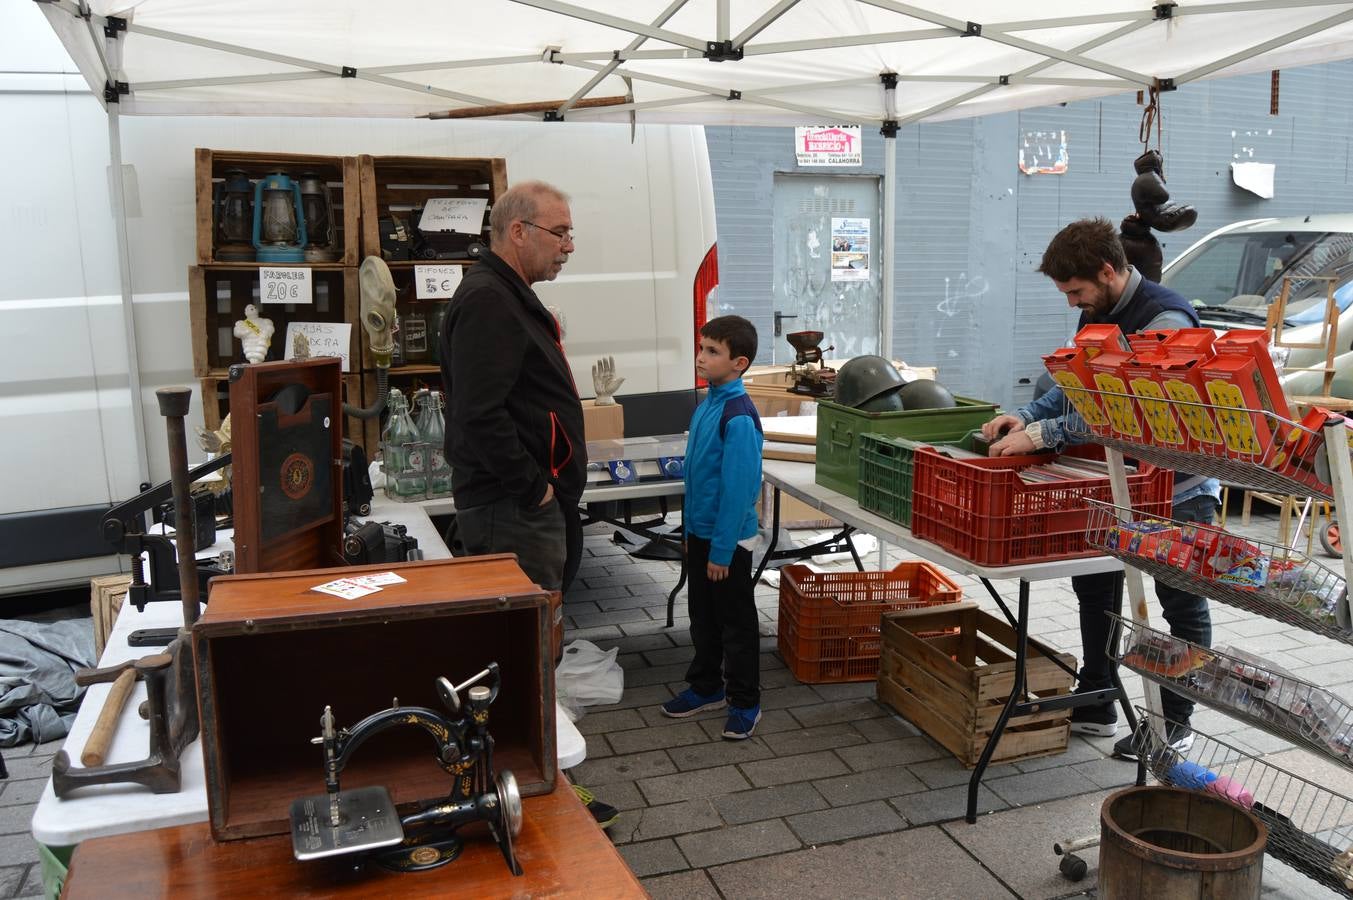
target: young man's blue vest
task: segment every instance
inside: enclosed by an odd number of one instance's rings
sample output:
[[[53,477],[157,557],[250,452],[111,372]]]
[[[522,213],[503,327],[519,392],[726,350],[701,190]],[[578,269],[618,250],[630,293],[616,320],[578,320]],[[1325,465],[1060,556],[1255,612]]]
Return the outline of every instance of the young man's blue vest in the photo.
[[[1117,324],[1124,334],[1132,334],[1146,329],[1147,325],[1159,315],[1167,310],[1181,311],[1188,317],[1194,327],[1200,326],[1200,320],[1195,310],[1181,295],[1160,284],[1142,278],[1130,302],[1116,315],[1110,315],[1093,323],[1088,318],[1087,313],[1082,312],[1077,330],[1088,324]]]

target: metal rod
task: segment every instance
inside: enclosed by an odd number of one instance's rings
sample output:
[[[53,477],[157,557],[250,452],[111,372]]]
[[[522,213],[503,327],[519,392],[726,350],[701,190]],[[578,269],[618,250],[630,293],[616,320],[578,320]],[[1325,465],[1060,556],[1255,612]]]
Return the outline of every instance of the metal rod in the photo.
[[[688,35],[660,28],[649,26],[637,21],[614,16],[556,0],[512,0],[512,2],[627,32],[637,35],[642,35],[703,52],[706,48],[704,41]]]
[[[179,575],[184,627],[189,629],[199,616],[198,584],[194,546],[194,510],[190,495],[185,420],[191,400],[191,390],[184,387],[169,387],[156,390],[161,415],[165,418],[168,441],[168,453],[175,510],[175,544]]]

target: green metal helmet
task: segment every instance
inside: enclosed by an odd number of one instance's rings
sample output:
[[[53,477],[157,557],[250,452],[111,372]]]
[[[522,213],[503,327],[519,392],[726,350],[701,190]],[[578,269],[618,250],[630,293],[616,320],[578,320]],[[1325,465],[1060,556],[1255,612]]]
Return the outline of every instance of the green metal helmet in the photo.
[[[836,375],[834,403],[858,409],[865,403],[886,392],[897,389],[905,383],[900,373],[890,361],[878,355],[865,355],[852,358],[841,366]]]
[[[928,379],[918,379],[903,386],[899,391],[904,408],[909,411],[916,410],[954,408],[957,404],[955,398],[949,390],[935,381]]]

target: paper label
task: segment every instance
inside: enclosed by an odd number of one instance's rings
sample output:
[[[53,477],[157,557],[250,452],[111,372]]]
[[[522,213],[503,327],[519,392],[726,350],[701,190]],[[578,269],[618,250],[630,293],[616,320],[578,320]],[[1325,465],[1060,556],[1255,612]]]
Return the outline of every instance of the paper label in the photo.
[[[416,299],[449,300],[462,280],[464,269],[459,265],[417,265],[415,271]]]
[[[308,267],[261,267],[259,271],[260,285],[260,299],[263,304],[313,304],[312,279],[312,270]]]
[[[348,580],[368,586],[377,587],[393,584],[406,583],[406,579],[393,572],[385,572],[354,576]]]
[[[487,198],[431,198],[426,201],[418,226],[421,231],[452,231],[465,234],[478,235],[482,234]]]
[[[294,358],[296,333],[304,334],[308,341],[310,357],[336,356],[342,358],[341,371],[346,372],[352,371],[349,360],[351,328],[351,323],[305,322],[289,322],[286,328],[284,359],[289,360]]]

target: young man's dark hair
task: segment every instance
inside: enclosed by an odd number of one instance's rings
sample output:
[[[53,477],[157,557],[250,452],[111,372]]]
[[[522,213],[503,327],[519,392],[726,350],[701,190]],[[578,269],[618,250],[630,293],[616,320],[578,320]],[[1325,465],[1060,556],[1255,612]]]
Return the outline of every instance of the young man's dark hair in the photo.
[[[708,321],[701,329],[700,335],[720,342],[727,346],[731,358],[746,357],[750,363],[756,358],[758,343],[757,331],[750,321],[737,315],[725,315]]]
[[[1038,272],[1047,275],[1056,282],[1069,282],[1073,277],[1094,281],[1105,263],[1110,263],[1117,272],[1125,270],[1128,262],[1114,226],[1103,217],[1074,222],[1061,230],[1050,242],[1043,255]]]

